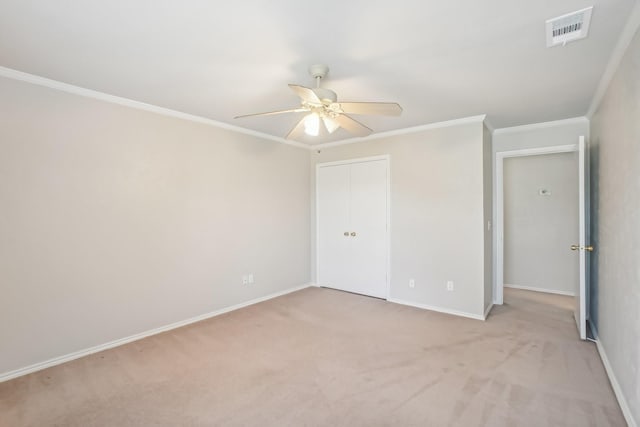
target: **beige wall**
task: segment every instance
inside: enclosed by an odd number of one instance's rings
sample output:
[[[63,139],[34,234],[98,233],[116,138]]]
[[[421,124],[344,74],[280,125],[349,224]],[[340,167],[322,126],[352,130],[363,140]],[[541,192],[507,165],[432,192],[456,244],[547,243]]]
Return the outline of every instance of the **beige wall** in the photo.
[[[212,127],[90,99],[0,77],[0,375],[19,368],[310,282],[309,151]],[[253,272],[256,284],[243,287],[240,276]]]
[[[592,264],[592,284],[591,319],[597,330],[601,344],[607,356],[635,422],[640,424],[640,119],[640,33],[636,33],[591,123],[592,206],[592,242],[596,248]]]
[[[576,152],[550,154],[508,158],[504,160],[504,284],[575,295],[578,284],[579,259],[576,253],[570,250],[570,245],[578,243],[578,158]],[[538,193],[540,189],[548,190],[551,195],[543,196]]]
[[[530,127],[499,129],[494,132],[493,139],[493,152],[499,152],[524,149],[529,148],[536,148],[572,144],[577,144],[579,136],[589,136],[589,121],[584,117],[565,121],[551,122],[547,124],[541,124]]]
[[[480,316],[484,313],[484,261],[483,151],[483,124],[478,122],[329,148],[318,153],[312,152],[312,164],[386,154],[390,154],[391,184],[391,299],[400,300]],[[453,280],[455,289],[452,293],[446,290],[446,280]],[[409,278],[415,279],[415,288],[408,288]],[[315,166],[311,177],[315,178]]]

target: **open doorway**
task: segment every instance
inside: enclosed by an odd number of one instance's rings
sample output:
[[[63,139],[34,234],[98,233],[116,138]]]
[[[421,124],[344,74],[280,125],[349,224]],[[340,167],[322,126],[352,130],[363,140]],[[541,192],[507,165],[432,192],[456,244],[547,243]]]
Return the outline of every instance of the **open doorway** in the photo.
[[[505,287],[518,288],[522,291],[534,291],[569,296],[573,295],[574,314],[581,339],[586,339],[586,309],[588,301],[588,259],[585,251],[592,251],[588,244],[588,171],[584,136],[580,137],[577,144],[500,152],[496,153],[496,268],[494,296],[494,303],[503,304]]]
[[[579,260],[569,248],[578,241],[578,187],[577,164],[578,160],[576,152],[557,153],[512,157],[504,159],[503,176],[503,213],[504,256],[503,261],[504,287],[572,296],[576,296],[576,290],[579,279]]]

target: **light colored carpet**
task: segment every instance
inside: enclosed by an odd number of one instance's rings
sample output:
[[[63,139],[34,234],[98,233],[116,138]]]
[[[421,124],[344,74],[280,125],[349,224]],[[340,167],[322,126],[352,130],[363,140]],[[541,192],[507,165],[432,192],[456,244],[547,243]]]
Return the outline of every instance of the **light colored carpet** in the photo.
[[[487,322],[454,317],[333,290],[311,288],[0,384],[0,425],[4,427],[39,426],[427,426],[625,426],[594,344],[578,340],[568,297],[506,289],[506,305],[495,308]]]

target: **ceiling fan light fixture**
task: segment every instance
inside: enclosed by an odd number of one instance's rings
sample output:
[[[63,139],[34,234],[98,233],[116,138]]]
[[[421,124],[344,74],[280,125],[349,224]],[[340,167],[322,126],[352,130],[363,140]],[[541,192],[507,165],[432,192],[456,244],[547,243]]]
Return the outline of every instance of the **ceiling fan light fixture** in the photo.
[[[369,136],[373,130],[349,116],[350,114],[365,115],[399,116],[402,112],[400,105],[394,102],[338,102],[338,96],[334,91],[320,87],[320,81],[325,77],[329,70],[326,65],[312,65],[309,69],[309,73],[316,81],[316,87],[312,88],[301,86],[297,84],[288,84],[289,88],[300,98],[300,106],[296,108],[260,113],[237,116],[234,118],[276,115],[286,113],[308,112],[308,114],[301,118],[286,136],[287,139],[294,140],[305,135],[316,137],[320,135],[321,122],[326,132],[322,131],[322,137],[332,134],[340,128],[358,137]]]
[[[312,136],[318,136],[319,134],[320,122],[320,118],[317,114],[313,112],[306,116],[304,120],[304,124],[305,134]]]
[[[333,118],[326,115],[322,117],[325,127],[330,134],[333,134],[340,126],[340,124]]]

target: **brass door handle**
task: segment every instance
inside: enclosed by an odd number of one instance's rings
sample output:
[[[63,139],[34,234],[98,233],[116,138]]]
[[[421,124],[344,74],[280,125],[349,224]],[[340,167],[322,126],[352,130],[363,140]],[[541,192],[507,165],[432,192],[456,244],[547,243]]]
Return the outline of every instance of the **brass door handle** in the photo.
[[[577,250],[585,250],[591,252],[594,250],[593,246],[587,246],[571,245],[570,249],[574,251]]]
[[[353,237],[357,236],[356,235],[356,232],[352,232],[349,234]]]

